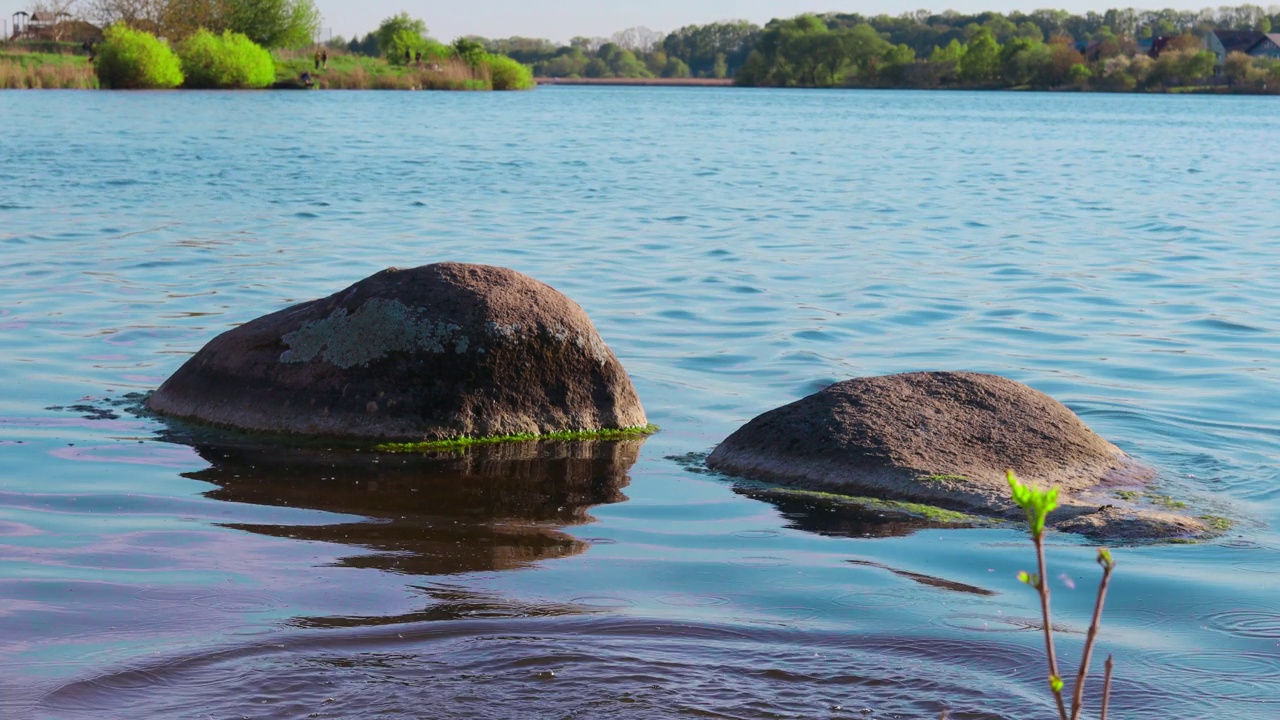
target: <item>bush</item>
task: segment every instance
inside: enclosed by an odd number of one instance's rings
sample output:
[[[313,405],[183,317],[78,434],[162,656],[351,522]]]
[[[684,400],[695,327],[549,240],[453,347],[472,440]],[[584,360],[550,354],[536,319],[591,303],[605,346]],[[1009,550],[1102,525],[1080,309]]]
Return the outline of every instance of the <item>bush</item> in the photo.
[[[182,70],[186,77],[186,86],[193,88],[263,88],[275,83],[275,71],[274,62],[269,52],[244,35],[227,31],[220,36],[201,29],[180,44],[178,49]]]
[[[487,55],[483,62],[488,68],[492,83],[492,90],[523,90],[532,89],[535,85],[531,68],[509,57],[501,55]]]
[[[107,29],[104,34],[104,41],[97,51],[96,70],[101,86],[113,89],[154,89],[173,88],[182,84],[184,78],[179,60],[167,44],[149,33],[133,30],[122,24],[117,24]]]

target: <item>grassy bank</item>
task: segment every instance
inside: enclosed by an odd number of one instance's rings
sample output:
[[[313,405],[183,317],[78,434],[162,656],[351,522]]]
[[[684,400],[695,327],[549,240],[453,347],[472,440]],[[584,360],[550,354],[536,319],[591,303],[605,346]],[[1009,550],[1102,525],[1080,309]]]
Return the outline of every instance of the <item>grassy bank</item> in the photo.
[[[305,88],[304,74],[309,78],[310,86],[321,89],[381,90],[431,90],[482,91],[495,89],[494,72],[486,62],[473,66],[458,57],[406,65],[394,65],[384,59],[330,51],[326,66],[316,70],[314,54],[309,51],[286,51],[273,52],[277,88]],[[77,46],[37,48],[19,44],[0,43],[0,89],[98,89],[100,85],[93,63]]]
[[[24,49],[0,45],[0,89],[94,89],[100,87],[93,66],[85,56],[44,52],[29,52]]]
[[[278,86],[292,87],[301,86],[303,74],[309,74],[315,87],[323,89],[400,90],[492,90],[492,80],[486,67],[474,68],[462,60],[450,59],[418,65],[392,65],[382,58],[374,58],[343,53],[330,53],[326,67],[315,69],[314,54],[302,51],[278,51],[274,54]]]

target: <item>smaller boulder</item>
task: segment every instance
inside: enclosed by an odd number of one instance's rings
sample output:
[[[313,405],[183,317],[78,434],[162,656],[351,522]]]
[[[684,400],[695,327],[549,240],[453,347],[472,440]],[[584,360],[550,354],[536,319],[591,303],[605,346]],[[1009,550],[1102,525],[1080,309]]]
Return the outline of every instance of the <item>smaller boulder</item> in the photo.
[[[1063,404],[1025,385],[996,375],[967,372],[919,372],[848,380],[753,419],[723,442],[707,459],[708,467],[728,474],[814,490],[928,504],[1010,519],[1019,517],[1004,476],[1007,468],[1036,485],[1061,487],[1063,507],[1050,520],[1065,522],[1063,529],[1104,537],[1111,526],[1129,539],[1146,531],[1153,537],[1198,533],[1196,521],[1171,515],[1142,521],[1143,510],[1111,508],[1099,514],[1114,488],[1137,486],[1151,479],[1155,474],[1094,432]]]

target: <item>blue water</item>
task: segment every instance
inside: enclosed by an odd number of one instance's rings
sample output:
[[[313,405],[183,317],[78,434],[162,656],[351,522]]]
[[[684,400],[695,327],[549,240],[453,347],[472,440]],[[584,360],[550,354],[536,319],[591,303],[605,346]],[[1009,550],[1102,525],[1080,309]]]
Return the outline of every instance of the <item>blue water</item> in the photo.
[[[1118,662],[1113,718],[1280,718],[1280,263],[1274,98],[608,88],[547,88],[524,94],[0,92],[0,714],[7,718],[858,717],[1049,718],[1035,596],[1014,578],[1033,563],[1025,536],[1012,529],[877,530],[836,508],[766,501],[726,477],[690,472],[672,457],[706,452],[750,417],[848,377],[930,368],[999,372],[1060,398],[1103,435],[1158,471],[1161,491],[1235,526],[1207,544],[1122,547],[1099,648]],[[583,305],[632,376],[659,435],[595,458],[513,459],[491,478],[457,464],[359,465],[169,442],[162,425],[115,407],[112,399],[152,389],[217,332],[292,303],[326,295],[380,269],[445,260],[507,265],[549,283]],[[1085,540],[1056,536],[1049,550],[1061,655],[1074,669],[1098,573]],[[922,583],[885,567],[986,589],[985,595]]]

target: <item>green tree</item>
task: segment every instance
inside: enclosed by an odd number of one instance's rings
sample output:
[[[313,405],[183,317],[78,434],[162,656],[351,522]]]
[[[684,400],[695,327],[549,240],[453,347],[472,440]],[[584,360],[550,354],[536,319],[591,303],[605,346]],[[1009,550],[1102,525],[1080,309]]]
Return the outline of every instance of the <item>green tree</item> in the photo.
[[[206,30],[199,30],[177,46],[186,86],[194,88],[263,88],[275,83],[275,69],[274,62],[269,52],[242,34],[227,31],[220,35],[216,35]]]
[[[479,66],[488,56],[483,45],[479,42],[473,39],[463,37],[455,40],[452,45],[453,54],[473,67]],[[420,48],[411,48],[416,51]]]
[[[165,42],[146,32],[132,29],[121,23],[108,28],[104,33],[104,40],[98,50],[95,67],[101,86],[113,89],[164,89],[178,87],[184,80],[179,59]]]
[[[726,56],[724,53],[717,53],[712,72],[713,77],[720,79],[727,77],[728,73],[728,68]]]
[[[685,62],[678,58],[670,58],[662,73],[662,77],[669,78],[686,78],[691,77],[691,72],[690,68]]]
[[[406,11],[383,20],[373,34],[379,52],[393,62],[403,59],[404,50],[413,51],[419,49],[428,32],[425,21],[411,17]]]
[[[298,48],[311,44],[319,31],[321,23],[321,15],[312,0],[223,0],[225,21],[222,26],[209,29],[230,31],[243,34],[256,43],[266,48]]]
[[[1082,85],[1088,81],[1093,75],[1092,71],[1085,65],[1077,63],[1072,65],[1069,69],[1068,74],[1068,78],[1071,83],[1077,85]]]
[[[984,28],[972,39],[959,63],[958,71],[962,80],[972,83],[987,83],[996,79],[1000,69],[1000,46],[991,35],[990,31]]]
[[[1266,33],[1270,33],[1272,29],[1272,20],[1268,17],[1264,16],[1258,21],[1257,29],[1261,32]]]
[[[1012,86],[1031,85],[1039,73],[1041,67],[1047,64],[1050,58],[1050,50],[1041,42],[1028,38],[1017,37],[1002,47],[999,58],[1001,76]]]
[[[958,40],[953,39],[946,47],[935,47],[929,58],[931,62],[937,63],[954,62],[958,63],[964,56],[966,49]]]
[[[483,65],[487,68],[492,82],[492,89],[496,91],[513,90],[525,90],[534,88],[536,84],[531,69],[527,66],[505,56],[490,54],[486,54],[482,61]]]
[[[1186,54],[1178,66],[1178,72],[1184,82],[1198,81],[1212,75],[1214,72],[1217,60],[1215,53],[1208,51],[1201,51]]]
[[[886,40],[869,23],[860,23],[851,28],[837,33],[842,39],[842,48],[861,77],[871,80],[883,56],[893,49],[893,45]]]

